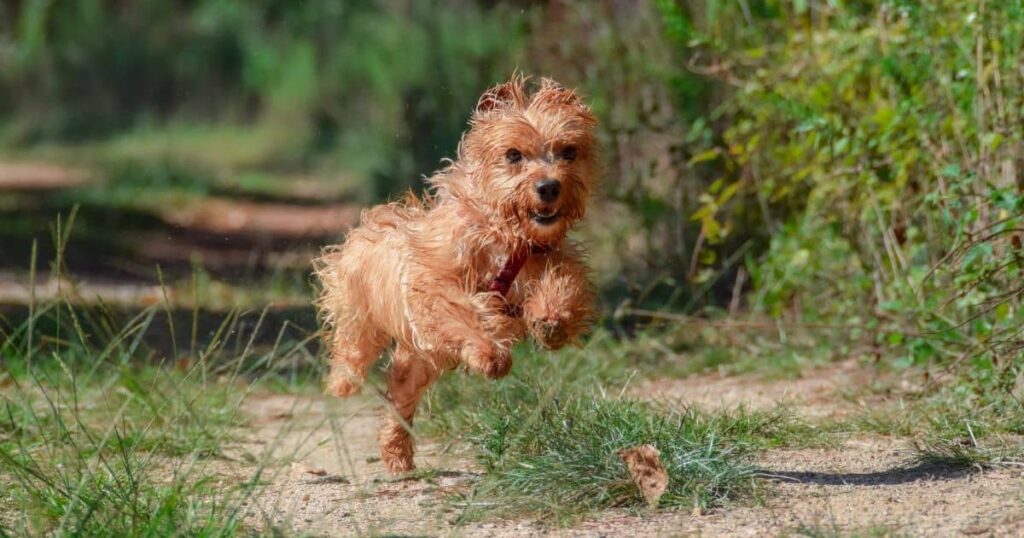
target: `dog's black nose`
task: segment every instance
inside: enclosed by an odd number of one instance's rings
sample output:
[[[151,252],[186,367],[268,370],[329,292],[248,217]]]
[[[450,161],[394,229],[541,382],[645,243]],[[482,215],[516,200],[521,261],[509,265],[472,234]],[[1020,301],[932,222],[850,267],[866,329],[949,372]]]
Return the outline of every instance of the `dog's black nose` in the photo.
[[[546,203],[554,202],[558,197],[560,193],[561,187],[560,181],[552,179],[544,179],[535,183],[535,190],[541,200]]]

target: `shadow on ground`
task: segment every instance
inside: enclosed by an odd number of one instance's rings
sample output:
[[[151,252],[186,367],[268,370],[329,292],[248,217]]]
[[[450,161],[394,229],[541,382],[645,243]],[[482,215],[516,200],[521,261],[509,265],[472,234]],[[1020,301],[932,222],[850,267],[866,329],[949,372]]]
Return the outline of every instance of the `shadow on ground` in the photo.
[[[937,481],[958,479],[978,471],[970,467],[927,462],[909,466],[900,466],[881,471],[863,472],[828,472],[806,471],[775,471],[763,468],[759,473],[765,478],[777,481],[813,485],[836,486],[888,486],[905,484],[922,481]]]

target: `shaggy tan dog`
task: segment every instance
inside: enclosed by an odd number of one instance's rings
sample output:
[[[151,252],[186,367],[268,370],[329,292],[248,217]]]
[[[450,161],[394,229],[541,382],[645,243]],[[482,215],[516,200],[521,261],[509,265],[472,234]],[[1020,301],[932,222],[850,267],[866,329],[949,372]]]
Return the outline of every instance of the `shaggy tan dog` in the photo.
[[[492,379],[507,375],[512,365],[510,346],[529,335],[546,348],[558,348],[576,339],[588,326],[593,314],[593,294],[580,248],[566,241],[566,234],[583,216],[597,175],[598,159],[594,136],[595,118],[577,94],[546,78],[530,93],[526,79],[517,76],[489,90],[480,98],[458,150],[458,158],[429,178],[430,194],[421,200],[410,194],[405,200],[367,209],[343,245],[328,247],[314,265],[324,290],[317,303],[325,326],[331,354],[331,370],[326,382],[328,392],[346,397],[359,391],[369,366],[393,343],[387,398],[393,407],[380,434],[382,459],[391,474],[413,469],[413,441],[409,431],[420,397],[444,370],[461,364]]]

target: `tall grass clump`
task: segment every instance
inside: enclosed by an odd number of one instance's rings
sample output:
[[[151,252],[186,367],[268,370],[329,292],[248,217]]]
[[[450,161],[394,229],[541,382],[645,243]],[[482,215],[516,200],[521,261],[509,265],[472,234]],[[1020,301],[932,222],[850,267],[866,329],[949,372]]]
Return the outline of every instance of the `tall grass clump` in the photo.
[[[240,337],[240,315],[230,315],[207,340],[191,336],[191,347],[177,344],[190,335],[175,333],[171,310],[158,305],[128,317],[103,306],[88,308],[75,306],[66,298],[74,295],[72,281],[60,279],[67,287],[60,299],[32,303],[19,323],[0,319],[0,488],[0,532],[20,535],[129,536],[227,536],[242,532],[247,503],[258,490],[265,463],[249,464],[250,479],[223,472],[223,462],[230,458],[224,447],[236,438],[247,418],[241,407],[256,373],[273,370],[283,355],[303,356],[303,342],[280,344],[268,349],[254,347],[255,334],[261,329],[258,321],[250,338]],[[149,346],[149,336],[169,330],[174,350],[159,351]],[[67,237],[58,225],[57,253],[63,252]],[[59,275],[65,271],[59,254],[52,270]]]
[[[550,353],[521,348],[512,375],[496,383],[472,379],[444,379],[430,395],[428,431],[468,439],[485,473],[465,503],[465,519],[488,515],[531,515],[550,522],[569,522],[588,512],[611,507],[640,507],[645,503],[618,452],[648,443],[656,446],[671,480],[660,507],[716,507],[752,492],[754,469],[749,459],[752,450],[784,432],[773,430],[773,424],[787,422],[779,415],[738,410],[706,413],[694,408],[641,402],[627,396],[633,373],[628,367],[626,346],[599,332],[584,348]]]
[[[247,494],[245,484],[220,484],[211,466],[212,458],[223,456],[221,448],[243,420],[238,408],[242,392],[201,380],[201,368],[160,368],[142,353],[140,339],[153,321],[153,312],[135,319],[108,338],[89,334],[82,324],[89,323],[64,305],[52,305],[32,314],[33,318],[4,333],[5,342],[0,351],[4,367],[0,404],[0,473],[4,491],[4,524],[14,533],[72,535],[230,535],[240,527],[239,501]],[[63,330],[49,334],[43,327],[55,327],[59,320]]]
[[[481,450],[481,460],[489,474],[478,490],[479,496],[508,498],[503,508],[523,510],[554,518],[571,517],[574,513],[618,506],[640,506],[643,500],[619,455],[622,450],[648,444],[655,446],[670,477],[668,489],[659,504],[664,507],[689,507],[706,508],[720,505],[750,491],[753,468],[747,458],[749,445],[739,444],[731,436],[727,425],[694,411],[659,407],[627,399],[572,398],[567,401],[556,399],[533,415],[523,408],[507,409],[512,413],[499,420],[487,421],[474,439]],[[512,421],[525,415],[523,423],[516,425]]]

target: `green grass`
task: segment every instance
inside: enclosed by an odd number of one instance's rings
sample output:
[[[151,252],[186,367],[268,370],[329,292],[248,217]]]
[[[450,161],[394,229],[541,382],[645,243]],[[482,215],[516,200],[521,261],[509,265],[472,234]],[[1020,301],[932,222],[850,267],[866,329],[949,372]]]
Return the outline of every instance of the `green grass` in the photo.
[[[193,310],[191,334],[174,321],[170,304],[160,303],[133,315],[104,306],[80,307],[62,298],[29,302],[27,316],[16,322],[0,319],[0,535],[147,536],[228,536],[250,532],[244,521],[247,503],[260,492],[274,450],[259,455],[230,453],[224,449],[248,427],[243,404],[253,387],[302,390],[320,375],[314,356],[306,347],[318,337],[297,330],[287,322],[273,335],[266,326],[267,310],[257,315],[230,311],[210,334],[198,334],[199,310]],[[58,275],[66,274],[63,258],[73,217],[58,221],[54,235],[56,254],[51,270]],[[36,282],[36,249],[33,245],[29,277]],[[170,349],[159,350],[148,345],[152,341],[171,342]]]
[[[982,469],[1008,465],[1019,466],[1024,464],[1024,442],[1019,437],[1015,439],[997,438],[980,441],[973,437],[957,438],[930,436],[915,442],[915,461],[920,464],[951,467]]]
[[[498,382],[449,375],[432,391],[428,401],[429,417],[425,431],[436,437],[466,439],[485,472],[471,494],[455,503],[462,508],[460,521],[499,516],[528,516],[555,524],[568,524],[589,513],[613,507],[643,508],[644,502],[617,452],[647,443],[657,447],[670,478],[669,489],[660,501],[661,508],[711,508],[751,496],[757,483],[751,456],[764,447],[801,443],[814,436],[814,429],[781,407],[763,412],[741,408],[709,412],[685,405],[643,402],[628,396],[630,383],[639,373],[630,367],[631,342],[620,342],[600,331],[582,348],[549,353],[522,346],[519,350],[511,376]]]
[[[274,164],[283,155],[294,154],[295,137],[288,133],[283,124],[258,123],[254,125],[233,125],[225,123],[204,125],[179,123],[152,127],[140,127],[109,138],[76,144],[62,143],[46,143],[19,149],[20,153],[27,157],[70,162],[92,162],[101,161],[124,162],[170,162],[186,163],[200,168],[222,172],[256,169]]]
[[[227,536],[244,533],[245,503],[259,491],[266,461],[257,460],[246,463],[247,479],[221,470],[230,457],[222,448],[243,430],[247,418],[241,407],[256,374],[271,374],[279,385],[288,381],[280,373],[309,358],[303,342],[289,339],[284,329],[276,345],[258,349],[251,338],[231,338],[242,333],[239,316],[230,316],[204,346],[167,355],[158,354],[144,344],[147,333],[164,330],[155,324],[155,310],[146,311],[126,322],[110,311],[74,309],[65,303],[38,305],[26,321],[12,327],[0,326],[3,341],[0,356],[0,492],[0,534],[78,536]],[[252,336],[261,330],[257,320]]]
[[[983,378],[975,372],[902,364],[898,351],[869,346],[867,341],[836,337],[832,331],[790,332],[784,337],[759,331],[738,332],[730,330],[726,327],[710,327],[698,330],[667,326],[637,335],[632,341],[621,343],[617,355],[636,368],[642,377],[679,378],[712,372],[726,376],[744,376],[780,382],[802,376],[810,369],[826,366],[836,360],[859,359],[858,368],[870,370],[867,382],[836,387],[834,399],[851,401],[851,413],[840,418],[801,424],[806,430],[799,435],[777,440],[782,444],[788,444],[812,431],[818,431],[818,440],[825,441],[824,437],[865,433],[912,438],[979,439],[1002,436],[1016,437],[1024,435],[1024,409],[1021,405],[1021,382],[1016,379],[989,375]],[[791,424],[788,429],[800,430],[801,425]]]
[[[1005,464],[1020,465],[1024,460],[1024,411],[1017,396],[1013,392],[980,385],[972,380],[957,376],[934,386],[927,386],[915,393],[892,396],[878,403],[865,406],[858,413],[832,424],[833,430],[851,433],[864,433],[904,438],[913,442],[914,449],[908,464],[932,464],[955,467],[985,468]]]
[[[130,346],[108,348],[108,353],[69,347],[39,356],[13,350],[9,339],[3,353],[12,374],[2,394],[0,460],[8,497],[4,505],[11,530],[17,533],[71,535],[134,535],[175,534],[217,535],[231,532],[239,526],[238,511],[230,509],[223,500],[204,501],[214,496],[208,462],[220,454],[220,447],[240,421],[237,398],[191,377],[197,374],[137,365]],[[221,498],[245,493],[242,489]],[[10,366],[20,359],[23,364]]]
[[[969,427],[973,429],[973,435],[979,438],[1002,434],[1024,435],[1024,412],[1017,401],[1009,395],[998,396],[986,402],[978,398],[965,397],[955,389],[937,389],[929,393],[912,395],[881,405],[867,408],[847,421],[849,428],[858,431],[911,437],[930,433],[948,436],[967,436]],[[962,384],[959,388],[968,388]]]
[[[487,473],[476,490],[475,499],[502,498],[500,511],[538,513],[541,517],[564,519],[579,513],[617,506],[641,507],[643,500],[617,453],[622,450],[647,444],[657,447],[670,478],[668,490],[659,503],[664,507],[716,507],[751,490],[754,467],[748,462],[749,447],[732,439],[728,431],[732,424],[693,413],[660,409],[634,401],[576,398],[566,402],[554,402],[533,415],[524,409],[501,420],[488,420],[473,439]],[[525,417],[524,423],[515,424],[512,417]]]

